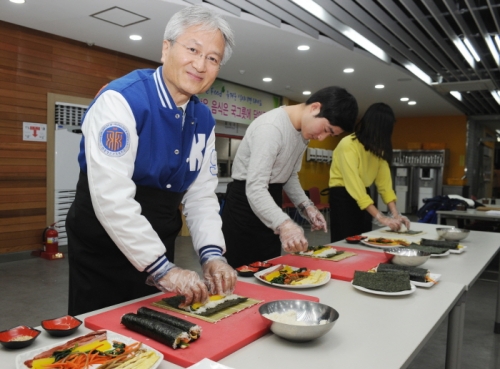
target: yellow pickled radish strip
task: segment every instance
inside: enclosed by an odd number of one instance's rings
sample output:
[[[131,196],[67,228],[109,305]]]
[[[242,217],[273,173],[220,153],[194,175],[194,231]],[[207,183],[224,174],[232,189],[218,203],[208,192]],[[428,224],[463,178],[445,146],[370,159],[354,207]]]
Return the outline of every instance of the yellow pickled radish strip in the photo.
[[[224,298],[224,296],[220,295],[213,295],[209,296],[209,301],[215,301],[220,300]],[[191,305],[191,309],[196,310],[205,305],[204,303],[198,302]]]

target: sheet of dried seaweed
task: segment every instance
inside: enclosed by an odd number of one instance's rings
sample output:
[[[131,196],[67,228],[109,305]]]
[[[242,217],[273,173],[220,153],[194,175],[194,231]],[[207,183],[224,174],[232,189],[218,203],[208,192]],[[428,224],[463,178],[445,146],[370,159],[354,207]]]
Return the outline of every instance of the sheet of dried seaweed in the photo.
[[[250,298],[246,298],[246,301],[238,303],[238,304],[224,309],[220,311],[209,316],[204,316],[190,312],[188,312],[185,310],[176,308],[168,304],[162,299],[158,301],[153,302],[152,305],[163,309],[170,310],[176,312],[202,320],[208,322],[212,323],[216,323],[219,321],[253,306],[262,302],[261,300],[257,300]]]
[[[419,282],[426,282],[426,277],[429,272],[429,270],[422,268],[411,266],[400,265],[394,264],[382,263],[377,266],[377,272],[389,272],[408,271],[411,280]]]
[[[414,243],[412,243],[407,247],[409,248],[418,250],[426,252],[433,254],[442,254],[448,251],[450,249],[446,248],[443,248],[431,246],[425,246]]]
[[[430,246],[443,248],[452,249],[458,249],[459,242],[457,241],[439,240],[435,240],[422,238],[420,242],[420,245],[425,246]]]
[[[355,271],[354,278],[352,283],[358,286],[373,290],[385,292],[398,292],[407,290],[411,290],[411,286],[409,273],[405,271],[395,272],[379,272],[375,273],[362,271]]]

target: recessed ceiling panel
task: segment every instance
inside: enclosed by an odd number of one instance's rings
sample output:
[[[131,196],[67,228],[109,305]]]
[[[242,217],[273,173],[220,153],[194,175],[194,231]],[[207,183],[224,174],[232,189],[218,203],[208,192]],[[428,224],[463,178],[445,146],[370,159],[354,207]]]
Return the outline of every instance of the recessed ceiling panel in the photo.
[[[118,7],[114,7],[91,15],[91,17],[97,18],[97,19],[123,27],[125,27],[145,21],[150,19],[140,15],[126,10]]]

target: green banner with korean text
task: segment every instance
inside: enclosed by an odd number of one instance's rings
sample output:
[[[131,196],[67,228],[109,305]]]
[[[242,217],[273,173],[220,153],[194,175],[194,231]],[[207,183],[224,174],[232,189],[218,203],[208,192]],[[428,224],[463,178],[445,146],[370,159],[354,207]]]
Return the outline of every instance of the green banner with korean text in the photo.
[[[197,95],[200,100],[209,107],[215,119],[223,121],[246,124],[250,124],[253,120],[262,114],[275,108],[280,106],[281,102],[281,97],[268,93],[256,90],[229,82],[217,79],[205,93]]]

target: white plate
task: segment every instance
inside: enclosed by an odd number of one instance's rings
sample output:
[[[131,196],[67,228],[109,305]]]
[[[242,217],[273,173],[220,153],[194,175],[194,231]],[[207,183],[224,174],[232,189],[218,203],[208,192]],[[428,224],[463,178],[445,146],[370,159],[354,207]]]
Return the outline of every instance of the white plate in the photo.
[[[416,286],[420,287],[424,287],[428,288],[433,286],[436,282],[438,282],[441,276],[441,274],[436,274],[430,273],[429,277],[435,281],[433,282],[425,282],[409,281]]]
[[[276,265],[258,272],[254,274],[254,277],[261,282],[274,286],[290,289],[302,289],[316,287],[324,285],[330,281],[331,277],[331,273],[326,271],[327,275],[323,280],[318,283],[314,284],[300,285],[288,285],[272,283],[264,279],[260,278],[261,275],[266,274],[282,267],[281,263],[280,265]],[[292,266],[292,269],[296,270],[300,268]]]
[[[59,342],[40,348],[35,349],[21,354],[16,357],[16,369],[28,369],[24,364],[25,361],[31,359],[35,356],[56,346],[62,345],[63,344],[71,339],[77,338],[79,336],[68,339],[59,341]],[[130,344],[138,341],[136,340],[122,335],[112,331],[107,330],[107,340],[111,341],[115,340],[126,344]],[[155,369],[160,365],[163,360],[164,355],[160,352],[153,348],[143,343],[142,346],[149,351],[154,351],[159,357],[158,361],[149,369]]]
[[[450,253],[455,254],[460,254],[464,252],[467,248],[467,246],[461,245],[459,245],[459,249],[449,249]]]
[[[231,369],[233,368],[218,363],[211,360],[207,358],[204,358],[204,359],[197,363],[187,368],[188,369]]]
[[[370,242],[366,240],[361,240],[361,243],[367,246],[371,247],[384,249],[389,248],[403,247],[403,245],[393,245],[375,244]]]
[[[411,288],[412,289],[403,291],[395,292],[386,292],[368,289],[360,286],[355,285],[351,282],[352,286],[356,289],[369,293],[373,294],[389,296],[396,296],[407,295],[415,292],[417,288],[416,287],[416,286],[411,283]]]
[[[450,255],[450,250],[449,250],[445,252],[440,254],[432,254],[429,256],[434,257],[442,257]]]

